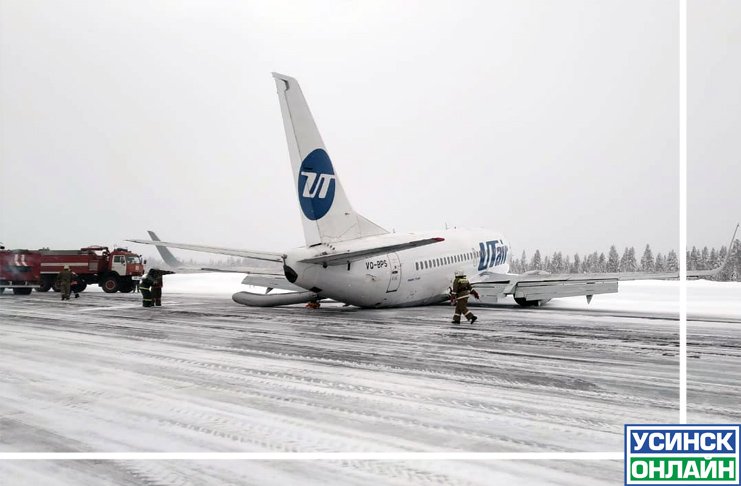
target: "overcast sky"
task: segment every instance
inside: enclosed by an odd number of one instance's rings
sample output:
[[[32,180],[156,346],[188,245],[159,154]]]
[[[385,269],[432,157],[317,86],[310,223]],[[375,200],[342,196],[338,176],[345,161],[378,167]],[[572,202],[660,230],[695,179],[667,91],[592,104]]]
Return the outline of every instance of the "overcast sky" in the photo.
[[[741,222],[741,2],[734,0],[695,1],[688,3],[688,245],[727,246],[735,223]]]
[[[511,238],[515,253],[534,250],[580,252],[650,244],[661,252],[678,247],[678,7],[676,1],[516,1],[496,2],[366,1],[362,2],[130,1],[125,2],[0,0],[0,239],[10,247],[77,247],[146,237],[146,229],[155,229],[163,239],[262,250],[284,250],[304,243],[272,70],[295,76],[301,84],[338,173],[355,210],[382,226],[399,232],[456,226],[492,228]],[[709,211],[727,211],[728,201],[738,205],[738,191],[729,180],[738,180],[738,130],[738,63],[732,68],[735,79],[719,81],[716,68],[741,55],[714,52],[733,36],[727,15],[703,12],[712,26],[689,22],[715,54],[705,57],[703,46],[690,48],[703,75],[689,79],[714,91],[690,102],[690,113],[704,120],[697,144],[713,141],[712,157],[702,159],[713,166],[714,179],[702,179],[703,188],[712,187],[712,202],[690,221],[707,223],[698,239],[726,242],[731,224]],[[692,145],[690,154],[708,156],[709,150]],[[735,95],[733,114],[722,91]],[[722,135],[707,126],[729,123]],[[708,193],[693,192],[696,206]]]

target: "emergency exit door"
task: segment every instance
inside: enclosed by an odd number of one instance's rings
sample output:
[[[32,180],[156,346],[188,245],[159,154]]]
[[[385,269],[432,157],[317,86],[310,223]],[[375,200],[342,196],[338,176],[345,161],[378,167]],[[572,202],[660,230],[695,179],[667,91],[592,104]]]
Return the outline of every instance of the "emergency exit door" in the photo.
[[[390,269],[390,278],[388,287],[386,292],[393,292],[397,291],[400,285],[401,279],[401,270],[399,256],[395,253],[389,253],[388,257]]]

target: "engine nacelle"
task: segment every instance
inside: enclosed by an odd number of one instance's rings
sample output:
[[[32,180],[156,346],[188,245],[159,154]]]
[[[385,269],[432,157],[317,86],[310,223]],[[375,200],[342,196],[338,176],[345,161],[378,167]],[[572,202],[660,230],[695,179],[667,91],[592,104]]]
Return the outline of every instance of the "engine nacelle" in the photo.
[[[309,291],[273,294],[259,294],[243,291],[233,294],[232,299],[237,303],[244,305],[258,307],[268,307],[297,304],[304,303],[318,299],[317,294]]]

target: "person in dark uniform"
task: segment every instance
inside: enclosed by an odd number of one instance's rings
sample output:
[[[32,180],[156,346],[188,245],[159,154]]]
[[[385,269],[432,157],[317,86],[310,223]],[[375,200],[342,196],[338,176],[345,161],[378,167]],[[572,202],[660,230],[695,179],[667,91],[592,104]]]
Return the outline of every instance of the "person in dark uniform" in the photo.
[[[143,307],[152,307],[152,288],[154,281],[153,273],[153,269],[150,269],[142,279],[140,282],[139,288],[142,296],[142,303]]]
[[[165,275],[174,273],[175,272],[164,270],[155,269],[151,269],[148,273],[151,279],[151,284],[150,288],[151,294],[151,305],[156,306],[161,306],[161,302],[163,283],[163,276]],[[141,284],[139,289],[142,289]]]
[[[154,306],[161,306],[161,302],[163,282],[163,271],[157,271],[154,277],[152,288],[152,297]]]
[[[475,298],[479,298],[478,294],[472,287],[465,275],[464,271],[456,271],[451,293],[451,299],[455,299],[455,312],[453,318],[452,323],[456,324],[460,324],[460,318],[462,313],[472,325],[477,320],[477,316],[467,309],[467,301],[472,293]]]
[[[61,300],[69,300],[71,291],[72,283],[78,277],[75,273],[71,271],[69,265],[65,265],[63,269],[57,276],[55,284],[60,290],[61,294]],[[75,292],[75,298],[79,298],[79,293]]]

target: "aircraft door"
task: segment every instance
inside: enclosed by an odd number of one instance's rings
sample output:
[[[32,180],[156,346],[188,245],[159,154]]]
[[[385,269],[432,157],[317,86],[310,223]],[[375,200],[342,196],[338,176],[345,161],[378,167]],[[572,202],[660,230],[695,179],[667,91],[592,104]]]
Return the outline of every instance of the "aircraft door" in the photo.
[[[390,278],[388,287],[386,292],[393,292],[397,291],[400,285],[401,279],[401,267],[399,258],[396,253],[389,253],[388,257],[390,269]]]

